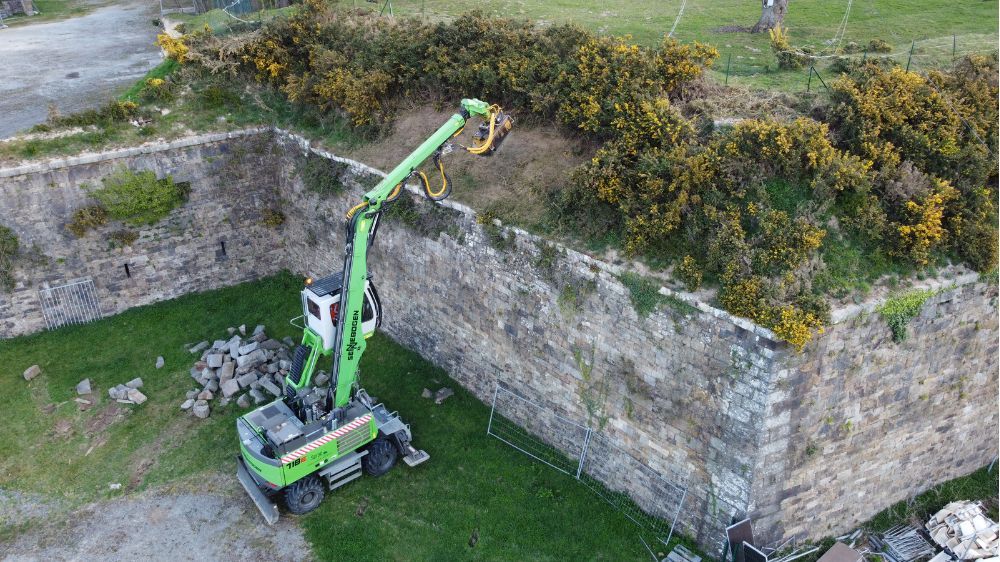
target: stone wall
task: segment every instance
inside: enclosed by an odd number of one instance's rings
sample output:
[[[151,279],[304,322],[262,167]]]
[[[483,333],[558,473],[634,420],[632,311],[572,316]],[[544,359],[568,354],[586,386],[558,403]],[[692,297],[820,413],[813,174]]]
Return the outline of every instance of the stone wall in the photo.
[[[997,289],[967,277],[931,299],[910,326],[911,339],[897,345],[877,313],[844,315],[801,354],[778,342],[770,332],[684,295],[661,289],[662,305],[646,317],[638,315],[616,267],[511,228],[479,223],[471,210],[449,201],[436,205],[405,198],[381,226],[369,262],[386,309],[383,330],[441,367],[486,402],[498,382],[554,413],[600,428],[600,454],[592,454],[587,469],[612,488],[624,490],[647,511],[664,514],[663,495],[653,488],[636,458],[689,490],[680,519],[683,529],[711,549],[720,546],[722,525],[749,510],[760,536],[814,538],[842,532],[887,506],[944,480],[974,471],[997,455]],[[344,211],[379,177],[376,170],[311,148],[303,140],[279,131],[272,151],[240,149],[243,175],[218,172],[213,158],[232,161],[232,140],[214,138],[171,147],[155,157],[149,152],[34,170],[0,171],[2,210],[31,218],[14,222],[15,231],[46,250],[64,256],[85,253],[73,266],[63,263],[40,277],[59,281],[80,267],[99,280],[109,314],[132,305],[248,279],[285,267],[303,274],[324,275],[343,267]],[[170,220],[190,217],[191,227],[159,230],[160,241],[146,231],[135,248],[109,251],[97,242],[75,241],[60,232],[67,212],[82,201],[75,185],[104,173],[116,158],[191,180],[196,188],[191,201]],[[0,322],[8,335],[40,328],[32,307],[35,276],[22,275],[13,306],[0,304]],[[315,193],[304,185],[300,173],[307,155],[335,160],[342,193]],[[156,276],[140,290],[116,276],[122,259],[146,255]],[[277,233],[256,225],[253,211],[278,202],[289,220]],[[228,260],[214,254],[221,235],[227,236]],[[50,181],[59,185],[53,201],[43,198]],[[234,207],[251,209],[248,216],[233,215]],[[540,433],[559,430],[543,423]]]
[[[955,280],[956,286],[944,286],[924,304],[918,317],[911,320],[906,341],[895,343],[885,321],[877,313],[865,312],[841,320],[801,354],[786,353],[776,365],[775,385],[770,397],[753,495],[756,515],[773,536],[827,536],[845,531],[889,506],[943,482],[964,475],[984,466],[997,456],[998,414],[998,314],[996,285],[980,283],[973,275]]]
[[[628,453],[649,463],[670,481],[689,487],[683,523],[692,535],[718,538],[723,517],[704,517],[711,504],[726,512],[742,512],[748,503],[752,460],[770,385],[773,342],[766,331],[700,303],[690,303],[676,297],[644,319],[636,313],[614,267],[524,233],[480,226],[471,210],[448,201],[434,208],[415,196],[414,211],[422,216],[408,223],[391,214],[380,226],[369,264],[385,306],[384,331],[442,368],[488,403],[498,382],[570,419],[585,421],[602,431]],[[291,270],[319,277],[342,268],[344,241],[344,211],[356,202],[362,191],[347,178],[353,189],[338,197],[324,197],[308,191],[292,172],[284,193],[291,206],[287,236]],[[650,511],[673,511],[676,505],[656,505],[658,498],[637,493],[635,499]],[[627,461],[594,454],[594,462],[614,463]],[[550,260],[540,259],[545,247]],[[299,166],[286,163],[289,173]],[[576,296],[567,304],[569,290]]]
[[[131,307],[245,281],[281,270],[280,240],[275,231],[261,226],[259,209],[276,205],[280,181],[269,136],[252,135],[216,135],[45,162],[0,170],[0,225],[13,229],[25,251],[14,271],[16,286],[11,294],[0,290],[0,338],[38,331],[45,327],[38,294],[40,288],[60,285],[87,277],[93,278],[103,315],[115,314]],[[171,175],[176,182],[190,182],[191,192],[186,204],[155,225],[138,227],[110,223],[78,239],[65,228],[75,210],[94,203],[81,186],[100,186],[101,179],[122,165],[134,171],[154,170],[159,178]],[[108,235],[119,229],[133,230],[140,236],[131,246],[117,248]]]

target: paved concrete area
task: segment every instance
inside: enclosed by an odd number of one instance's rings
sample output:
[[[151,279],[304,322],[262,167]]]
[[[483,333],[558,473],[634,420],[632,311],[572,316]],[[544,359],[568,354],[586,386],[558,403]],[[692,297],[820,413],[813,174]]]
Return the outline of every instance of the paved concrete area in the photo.
[[[276,525],[268,526],[254,505],[235,481],[234,475],[214,475],[206,478],[201,490],[179,490],[163,488],[94,503],[71,511],[56,508],[35,496],[0,492],[0,501],[15,499],[23,504],[20,511],[30,516],[0,522],[13,526],[13,537],[0,543],[0,560],[5,562],[98,561],[141,561],[308,562],[314,558],[295,517],[284,513]],[[35,511],[40,505],[46,509],[43,516]]]
[[[158,28],[151,23],[158,15],[159,4],[150,0],[123,0],[116,4],[96,9],[88,15],[55,22],[26,25],[0,30],[0,138],[6,138],[16,132],[45,121],[50,103],[55,105],[61,114],[65,114],[100,105],[130,85],[161,60],[161,53],[154,43]]]

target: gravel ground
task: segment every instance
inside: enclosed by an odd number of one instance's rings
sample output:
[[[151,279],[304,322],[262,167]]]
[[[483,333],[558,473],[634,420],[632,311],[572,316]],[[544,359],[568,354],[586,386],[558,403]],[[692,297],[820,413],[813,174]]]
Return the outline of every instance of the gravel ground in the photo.
[[[202,483],[211,492],[197,493],[190,491],[159,489],[88,505],[75,511],[43,518],[35,516],[29,520],[6,520],[7,524],[28,523],[9,543],[0,544],[0,559],[7,561],[132,561],[136,560],[173,561],[203,560],[224,561],[303,561],[312,559],[311,551],[294,519],[286,515],[273,527],[269,527],[239,486],[221,476]],[[36,499],[21,495],[22,513],[31,511],[25,503],[45,505]],[[0,502],[11,497],[12,492],[0,492]]]
[[[154,44],[158,29],[150,22],[159,15],[158,4],[149,0],[123,0],[116,4],[96,9],[87,15],[56,22],[26,25],[0,30],[0,139],[46,120],[50,102],[63,114],[99,106],[134,82],[161,60],[159,48]]]

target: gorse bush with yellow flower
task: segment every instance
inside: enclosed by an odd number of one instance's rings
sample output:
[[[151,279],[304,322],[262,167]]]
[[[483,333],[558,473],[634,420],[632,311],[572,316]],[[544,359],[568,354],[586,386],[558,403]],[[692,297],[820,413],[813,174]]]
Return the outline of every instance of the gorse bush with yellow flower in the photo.
[[[196,33],[179,43],[163,41],[169,55],[214,75],[249,77],[284,94],[290,102],[341,115],[362,133],[378,134],[392,121],[402,100],[453,100],[472,96],[502,104],[517,115],[552,122],[595,143],[595,154],[548,200],[552,224],[593,240],[611,241],[629,254],[673,266],[677,277],[692,291],[706,284],[717,286],[719,303],[731,312],[759,323],[800,349],[828,323],[831,279],[867,275],[867,262],[917,268],[951,257],[984,271],[996,265],[997,57],[968,57],[949,71],[922,76],[879,62],[852,64],[832,88],[831,103],[806,117],[786,122],[756,118],[714,131],[694,124],[674,106],[719,55],[710,45],[680,43],[668,38],[652,49],[635,45],[628,37],[599,36],[571,25],[546,26],[470,13],[448,22],[376,18],[357,13],[335,13],[319,0],[307,0],[292,17],[272,21],[256,32],[224,39]],[[790,65],[798,62],[783,30],[771,37]]]

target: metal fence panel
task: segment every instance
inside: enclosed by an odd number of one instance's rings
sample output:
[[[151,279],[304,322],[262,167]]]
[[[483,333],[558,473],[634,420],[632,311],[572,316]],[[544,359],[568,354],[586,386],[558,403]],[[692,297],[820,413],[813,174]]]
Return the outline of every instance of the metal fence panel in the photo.
[[[652,531],[661,543],[669,543],[687,496],[686,488],[671,481],[655,470],[618,447],[609,437],[557,413],[550,408],[526,398],[499,384],[495,390],[487,433],[535,459],[578,480],[636,524],[643,531]]]
[[[93,279],[89,277],[81,280],[60,286],[39,289],[39,297],[43,314],[47,329],[52,329],[71,324],[83,324],[101,318],[100,305]]]
[[[487,430],[488,433],[518,450],[566,474],[576,477],[579,472],[589,431],[586,427],[556,414],[498,385],[495,390],[490,420]]]
[[[670,481],[657,471],[620,448],[607,435],[595,431],[590,439],[581,472],[580,481],[589,487],[593,492],[616,508],[637,525],[653,531],[659,539],[668,543],[683,508],[687,494],[686,488]]]

